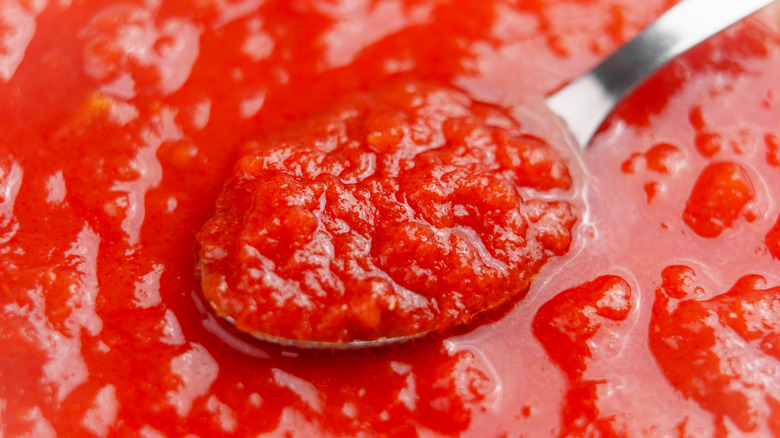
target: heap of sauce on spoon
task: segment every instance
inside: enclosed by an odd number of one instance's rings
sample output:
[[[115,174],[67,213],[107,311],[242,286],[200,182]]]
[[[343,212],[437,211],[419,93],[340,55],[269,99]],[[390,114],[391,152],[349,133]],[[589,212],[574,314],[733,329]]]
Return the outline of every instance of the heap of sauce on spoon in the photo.
[[[547,142],[527,134],[502,109],[473,102],[465,94],[446,87],[405,80],[365,93],[349,95],[324,114],[297,126],[277,138],[248,144],[217,203],[215,213],[199,233],[199,266],[204,294],[220,315],[228,317],[242,330],[262,339],[294,345],[324,348],[395,342],[432,332],[440,332],[470,322],[475,316],[525,294],[532,280],[549,257],[567,253],[576,217],[569,203],[547,199],[571,188],[571,179],[565,160]]]

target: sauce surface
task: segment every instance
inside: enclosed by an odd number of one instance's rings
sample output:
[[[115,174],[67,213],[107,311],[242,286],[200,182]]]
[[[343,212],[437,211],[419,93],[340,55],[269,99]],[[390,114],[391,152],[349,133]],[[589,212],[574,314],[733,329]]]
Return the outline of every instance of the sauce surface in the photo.
[[[354,1],[210,0],[132,1],[2,0],[0,4],[0,427],[3,436],[275,436],[414,435],[517,436],[527,435],[780,436],[780,296],[780,11],[775,5],[724,32],[665,68],[619,108],[583,156],[559,152],[571,180],[541,198],[545,202],[564,201],[576,212],[568,252],[541,265],[524,297],[483,315],[478,323],[406,345],[370,351],[308,352],[255,343],[220,322],[203,296],[198,271],[198,232],[219,210],[219,197],[247,156],[256,156],[274,139],[310,144],[294,127],[334,113],[334,107],[405,81],[428,84],[476,107],[493,108],[531,137],[544,138],[548,124],[527,106],[578,74],[640,30],[675,1]]]

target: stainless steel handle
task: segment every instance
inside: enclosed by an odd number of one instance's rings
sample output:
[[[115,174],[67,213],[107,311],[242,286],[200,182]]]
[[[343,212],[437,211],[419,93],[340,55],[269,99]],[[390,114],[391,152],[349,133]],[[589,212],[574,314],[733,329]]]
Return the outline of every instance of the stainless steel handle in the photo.
[[[641,33],[607,58],[589,72],[579,77],[546,99],[547,105],[566,122],[572,134],[582,148],[586,147],[597,130],[616,105],[629,93],[652,73],[689,49],[776,0],[682,0],[656,20]]]

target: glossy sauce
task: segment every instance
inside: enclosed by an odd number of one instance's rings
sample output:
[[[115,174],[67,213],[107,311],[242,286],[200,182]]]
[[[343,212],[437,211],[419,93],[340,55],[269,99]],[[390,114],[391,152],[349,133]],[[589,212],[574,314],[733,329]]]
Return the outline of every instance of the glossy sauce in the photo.
[[[398,347],[364,352],[306,352],[253,343],[219,322],[201,297],[195,240],[246,148],[326,112],[349,93],[370,93],[396,80],[424,81],[464,93],[469,99],[504,108],[531,134],[542,137],[547,125],[526,106],[584,70],[670,6],[672,1],[512,2],[174,0],[169,2],[43,1],[4,0],[0,5],[0,274],[0,433],[9,436],[278,436],[290,432],[303,436],[365,434],[503,436],[595,433],[661,436],[780,435],[777,349],[780,273],[780,158],[780,11],[768,8],[663,69],[623,105],[583,156],[565,155],[573,184],[564,196],[579,214],[567,255],[551,259],[535,278],[525,298],[488,314],[465,329]]]

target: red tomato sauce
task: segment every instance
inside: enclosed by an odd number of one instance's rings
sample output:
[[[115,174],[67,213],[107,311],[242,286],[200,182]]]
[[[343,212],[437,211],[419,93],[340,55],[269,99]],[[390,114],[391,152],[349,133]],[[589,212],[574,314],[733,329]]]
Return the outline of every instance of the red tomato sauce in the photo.
[[[357,1],[209,0],[133,1],[3,0],[0,11],[0,436],[437,436],[780,436],[780,273],[780,9],[771,7],[724,32],[661,70],[622,105],[584,153],[564,150],[550,132],[549,116],[534,111],[532,103],[581,73],[672,5],[674,1]],[[311,352],[269,345],[247,338],[214,315],[206,281],[262,267],[257,258],[231,259],[227,269],[209,243],[251,241],[265,258],[280,260],[328,220],[333,230],[344,221],[352,232],[368,226],[379,243],[375,252],[340,251],[371,262],[385,301],[322,301],[316,315],[285,305],[255,328],[287,330],[291,318],[314,320],[336,303],[349,309],[331,313],[336,322],[315,330],[341,340],[416,326],[448,330],[412,343],[367,351]],[[392,314],[388,282],[434,297],[467,290],[481,293],[449,319]],[[392,126],[413,127],[413,96],[396,87],[420,83],[419,97],[444,96],[427,114],[448,115],[422,125],[445,142],[400,142]],[[312,191],[311,199],[351,195],[343,212],[335,202],[292,208],[286,190]],[[404,243],[434,230],[446,230],[448,243],[431,246],[430,257],[418,257],[425,247]],[[512,229],[510,214],[549,211],[546,225]],[[448,246],[466,234],[484,241],[490,257],[457,259],[483,248]],[[329,291],[363,277],[325,270]],[[358,239],[336,239],[331,229],[319,248],[349,246]],[[362,221],[360,213],[374,208],[397,220]],[[397,214],[400,205],[414,206],[415,230]],[[443,184],[436,167],[447,167],[464,184]],[[244,292],[274,293],[268,284],[247,282]],[[518,265],[511,251],[530,251],[529,264]],[[360,203],[360,189],[381,201]],[[284,278],[301,284],[305,269]],[[238,190],[253,191],[252,205]],[[285,153],[297,157],[279,168]],[[322,131],[329,123],[345,132]]]

